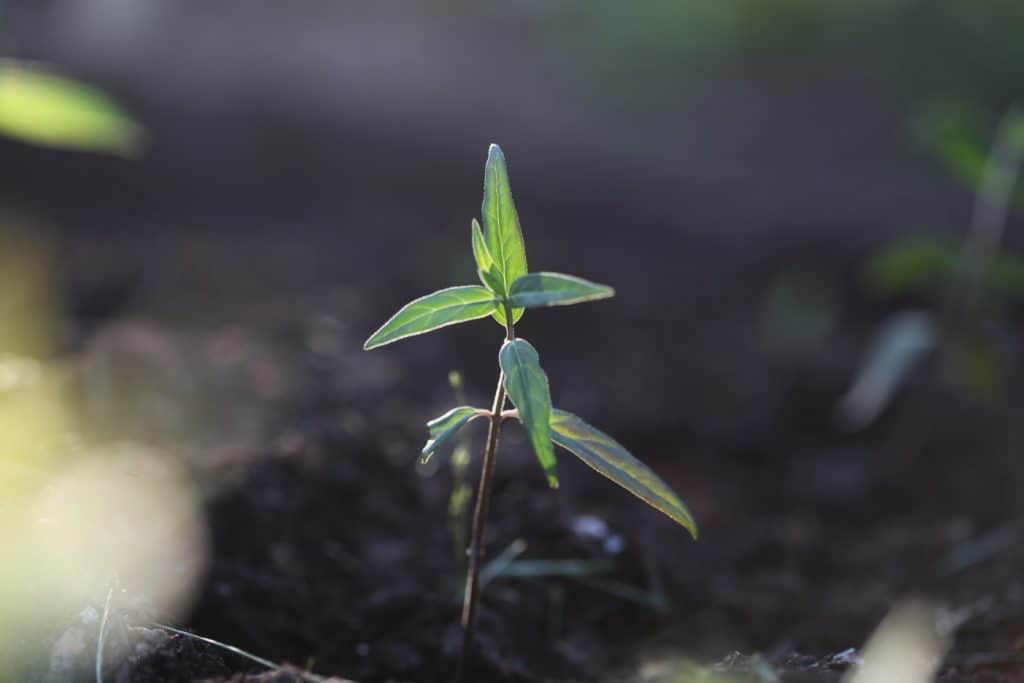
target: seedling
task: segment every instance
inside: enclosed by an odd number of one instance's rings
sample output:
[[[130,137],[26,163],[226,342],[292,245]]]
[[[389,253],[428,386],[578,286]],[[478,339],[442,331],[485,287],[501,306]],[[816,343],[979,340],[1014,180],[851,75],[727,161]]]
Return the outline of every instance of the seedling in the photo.
[[[462,614],[463,640],[458,679],[462,676],[472,643],[477,604],[479,597],[482,548],[501,423],[516,418],[523,426],[550,487],[558,488],[554,443],[579,457],[584,463],[685,527],[696,538],[697,524],[677,495],[654,473],[618,443],[573,414],[552,407],[547,376],[540,365],[538,353],[527,340],[516,337],[515,326],[527,308],[567,305],[611,297],[612,288],[572,276],[550,272],[528,272],[523,239],[510,188],[504,155],[498,145],[491,145],[486,163],[482,210],[483,230],[475,218],[471,226],[471,242],[481,284],[450,287],[416,299],[399,310],[364,343],[367,350],[458,323],[491,316],[506,332],[498,357],[500,372],[491,409],[460,405],[427,423],[430,437],[421,452],[424,463],[468,423],[477,418],[487,419],[489,424],[468,549],[468,565]],[[506,411],[506,399],[515,407]]]

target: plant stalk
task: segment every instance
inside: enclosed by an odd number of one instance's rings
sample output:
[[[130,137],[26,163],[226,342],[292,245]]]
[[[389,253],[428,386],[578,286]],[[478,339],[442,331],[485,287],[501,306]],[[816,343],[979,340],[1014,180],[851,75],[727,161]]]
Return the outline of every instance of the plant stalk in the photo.
[[[468,561],[462,616],[463,640],[455,681],[462,683],[472,652],[477,606],[479,599],[479,580],[487,516],[491,493],[491,487],[496,460],[498,442],[506,399],[503,371],[499,376],[489,419],[489,426],[477,496],[474,511],[470,541],[467,549]],[[515,339],[514,325],[511,308],[506,302],[506,342]]]

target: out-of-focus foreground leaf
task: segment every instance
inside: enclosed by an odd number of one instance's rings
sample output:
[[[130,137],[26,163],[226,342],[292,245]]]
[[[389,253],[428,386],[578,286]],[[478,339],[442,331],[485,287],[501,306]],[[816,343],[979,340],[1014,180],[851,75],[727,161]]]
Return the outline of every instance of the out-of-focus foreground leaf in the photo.
[[[480,417],[484,414],[479,409],[469,406],[459,406],[432,420],[427,423],[430,435],[429,439],[422,450],[422,462],[426,463],[436,451],[458,433],[461,427],[476,417]]]
[[[528,433],[532,446],[552,488],[558,487],[554,451],[551,436],[551,403],[548,379],[539,363],[539,357],[533,346],[525,340],[518,339],[504,343],[499,355],[500,366],[504,374],[504,385],[510,399],[518,410],[518,416]]]
[[[512,284],[510,292],[510,301],[513,306],[526,308],[573,304],[588,301],[606,298],[614,296],[614,290],[610,287],[592,282],[573,276],[549,272],[539,272],[524,275],[516,279]]]
[[[589,466],[686,528],[695,539],[698,534],[697,526],[689,510],[667,484],[650,469],[609,436],[591,426],[572,413],[555,409],[550,423],[552,440],[559,445],[573,453]]]
[[[408,303],[380,327],[364,344],[364,349],[369,350],[407,337],[425,333],[446,326],[484,317],[494,312],[496,308],[495,295],[483,286],[471,285],[447,288],[427,295]]]
[[[37,145],[72,150],[109,153],[132,156],[139,152],[145,137],[144,129],[134,121],[113,101],[95,88],[46,70],[39,66],[3,59],[0,63],[0,134]]]

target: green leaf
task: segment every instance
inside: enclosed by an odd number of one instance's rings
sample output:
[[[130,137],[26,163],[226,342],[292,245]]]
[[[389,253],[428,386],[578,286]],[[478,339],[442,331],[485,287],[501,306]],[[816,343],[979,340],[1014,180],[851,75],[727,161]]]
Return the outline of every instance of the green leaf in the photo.
[[[493,313],[494,318],[498,324],[504,327],[506,323],[506,317],[504,307],[499,305]],[[525,309],[520,307],[512,309],[513,319],[513,323],[517,323],[523,316]]]
[[[682,525],[696,538],[698,534],[697,526],[689,510],[663,480],[609,436],[594,428],[578,417],[565,411],[554,409],[551,424],[551,439],[556,443],[579,457],[584,463]]]
[[[0,133],[31,144],[64,149],[132,155],[138,152],[144,140],[144,130],[110,99],[96,89],[33,65],[3,59],[0,63]]]
[[[461,427],[475,418],[484,416],[487,412],[470,406],[459,406],[432,420],[427,423],[430,435],[429,439],[422,450],[422,457],[421,462],[426,463],[434,452],[457,434]]]
[[[482,209],[485,241],[491,255],[497,265],[502,285],[499,295],[507,295],[514,280],[527,272],[526,255],[518,217],[514,204],[510,188],[505,158],[499,146],[491,144],[485,168],[484,195]]]
[[[956,275],[960,256],[956,247],[936,237],[925,235],[916,235],[901,240],[886,247],[869,261],[865,274],[867,284],[875,292],[884,296],[900,295],[912,292],[932,292],[949,283]]]
[[[528,308],[572,304],[606,298],[614,296],[614,290],[610,287],[591,282],[574,276],[549,272],[539,272],[522,275],[513,282],[510,291],[510,301],[512,305]]]
[[[425,296],[408,303],[378,329],[364,344],[364,349],[369,350],[411,336],[426,333],[442,327],[487,316],[495,311],[497,304],[494,293],[482,286],[472,285],[447,288]]]
[[[485,242],[479,222],[474,218],[472,222],[472,245],[474,258],[478,268],[478,274],[482,283],[498,295],[503,291],[503,281],[497,266]]]
[[[555,468],[555,459],[550,426],[552,408],[547,377],[539,363],[539,357],[533,346],[524,339],[505,342],[499,354],[499,360],[504,378],[504,386],[509,397],[518,410],[518,416],[528,433],[532,446],[552,488],[557,488],[558,484]]]

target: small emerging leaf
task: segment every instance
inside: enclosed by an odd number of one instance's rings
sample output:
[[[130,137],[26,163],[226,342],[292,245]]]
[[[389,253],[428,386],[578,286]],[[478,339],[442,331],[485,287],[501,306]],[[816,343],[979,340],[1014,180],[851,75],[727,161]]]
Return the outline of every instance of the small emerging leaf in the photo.
[[[64,149],[132,155],[138,151],[143,141],[145,131],[110,99],[98,90],[79,82],[58,75],[33,65],[4,59],[0,64],[0,133],[32,144]]]
[[[696,524],[689,510],[665,482],[612,438],[591,426],[578,417],[565,411],[554,409],[551,424],[551,437],[554,442],[578,456],[587,465],[682,525],[696,538],[698,533]]]
[[[478,268],[478,275],[482,283],[499,296],[504,286],[499,270],[485,242],[479,222],[474,218],[472,222],[472,245],[474,258]]]
[[[364,344],[364,349],[369,350],[411,336],[426,333],[445,326],[485,317],[495,311],[497,305],[494,294],[484,287],[472,285],[447,288],[425,296],[408,303],[378,329]]]
[[[536,455],[547,476],[549,485],[555,489],[558,485],[555,466],[554,450],[551,438],[551,403],[548,379],[539,363],[539,357],[533,346],[524,339],[505,342],[500,352],[499,359],[504,378],[504,385],[509,398],[518,410],[518,417],[526,429]]]
[[[610,287],[591,282],[578,277],[549,272],[539,272],[523,275],[514,281],[510,290],[510,300],[512,305],[528,308],[572,304],[614,296],[614,290]]]
[[[491,144],[485,169],[484,195],[482,209],[485,241],[490,254],[497,265],[503,287],[497,294],[507,295],[514,280],[527,272],[526,255],[518,217],[511,193],[505,158],[499,146]]]
[[[459,406],[426,423],[430,433],[430,438],[422,450],[422,463],[427,463],[433,453],[450,439],[457,434],[461,427],[473,419],[484,415],[485,411],[469,406]]]
[[[506,324],[506,317],[504,307],[499,305],[493,313],[493,317],[498,324],[504,327]],[[525,309],[520,307],[512,308],[513,319],[513,323],[517,323],[523,316]]]

